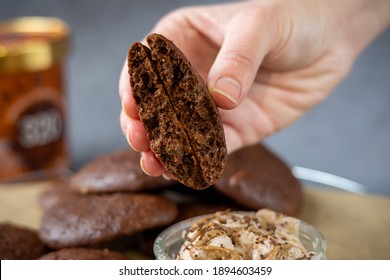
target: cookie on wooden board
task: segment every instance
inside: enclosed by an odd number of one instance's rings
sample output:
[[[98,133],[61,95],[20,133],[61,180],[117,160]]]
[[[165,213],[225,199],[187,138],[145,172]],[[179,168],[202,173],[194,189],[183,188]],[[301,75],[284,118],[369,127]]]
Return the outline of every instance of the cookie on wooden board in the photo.
[[[133,193],[130,194],[118,193],[113,194],[87,195],[60,200],[56,205],[45,210],[43,216],[41,226],[39,230],[39,236],[44,242],[52,248],[58,248],[89,246],[111,241],[124,236],[131,236],[144,230],[170,224],[175,220],[177,213],[177,206],[169,200],[158,195]]]
[[[287,164],[273,152],[268,148],[262,144],[256,144],[251,146],[240,149],[229,155],[228,161],[223,174],[220,179],[215,185],[218,190],[238,203],[248,208],[255,210],[266,208],[289,215],[296,215],[303,202],[303,191],[300,182],[295,178]]]
[[[161,176],[159,177],[152,177],[144,173],[140,166],[140,154],[130,149],[126,150],[121,150],[99,156],[86,164],[69,179],[69,184],[72,189],[82,193],[96,193],[107,192],[130,191],[144,191],[161,188],[168,185],[172,184],[172,181],[166,180]]]

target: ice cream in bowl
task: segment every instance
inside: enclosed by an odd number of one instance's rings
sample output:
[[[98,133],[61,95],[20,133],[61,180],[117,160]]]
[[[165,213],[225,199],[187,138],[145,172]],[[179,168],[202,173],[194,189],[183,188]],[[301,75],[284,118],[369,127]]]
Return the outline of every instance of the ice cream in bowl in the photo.
[[[256,212],[236,211],[227,210],[192,218],[176,223],[162,232],[156,239],[154,245],[154,253],[157,259],[166,260],[172,259],[185,260],[260,260],[264,259],[291,260],[318,259],[325,259],[326,241],[322,234],[314,227],[298,219],[266,209],[262,209]]]

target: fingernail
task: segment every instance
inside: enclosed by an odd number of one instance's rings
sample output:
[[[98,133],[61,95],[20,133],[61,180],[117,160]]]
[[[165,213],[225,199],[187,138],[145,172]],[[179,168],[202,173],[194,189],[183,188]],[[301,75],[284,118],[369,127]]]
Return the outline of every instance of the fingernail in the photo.
[[[139,151],[133,147],[133,146],[130,139],[129,133],[129,129],[127,127],[125,132],[126,134],[126,138],[128,143],[133,150],[137,152],[141,152]]]
[[[167,180],[172,180],[172,178],[168,175],[164,173],[163,172],[162,177]]]
[[[214,86],[214,87],[213,91],[217,92],[225,97],[235,104],[237,104],[238,103],[241,92],[241,88],[240,83],[236,80],[228,77],[224,77],[217,80]]]
[[[125,99],[121,100],[122,111],[128,116],[129,116],[129,115],[126,110],[124,104],[124,100]]]
[[[151,176],[148,172],[145,171],[143,160],[143,157],[141,157],[140,162],[140,166],[143,172],[148,175]]]

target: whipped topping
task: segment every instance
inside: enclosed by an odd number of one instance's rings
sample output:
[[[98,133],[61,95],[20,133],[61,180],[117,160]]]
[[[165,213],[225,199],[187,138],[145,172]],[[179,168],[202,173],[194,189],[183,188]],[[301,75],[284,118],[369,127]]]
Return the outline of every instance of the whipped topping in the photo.
[[[177,259],[188,260],[215,260],[219,259],[228,260],[244,259],[249,260],[274,259],[310,259],[313,253],[306,250],[299,240],[298,236],[299,224],[299,220],[267,209],[262,209],[256,212],[232,212],[228,210],[214,213],[215,214],[201,218],[192,225],[189,230],[183,232],[184,242],[177,256]]]

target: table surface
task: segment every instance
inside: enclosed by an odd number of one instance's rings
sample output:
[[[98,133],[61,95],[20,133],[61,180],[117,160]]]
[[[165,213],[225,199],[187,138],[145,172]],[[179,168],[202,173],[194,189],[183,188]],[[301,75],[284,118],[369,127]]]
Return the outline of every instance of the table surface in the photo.
[[[386,197],[371,195],[360,195],[337,190],[305,186],[304,191],[305,198],[303,206],[297,217],[317,227],[327,240],[327,259],[390,259],[390,197]],[[7,185],[0,185],[0,221],[11,221],[17,224],[24,225],[35,229],[39,228],[42,213],[37,200],[38,196],[50,186],[49,182],[30,183]]]

